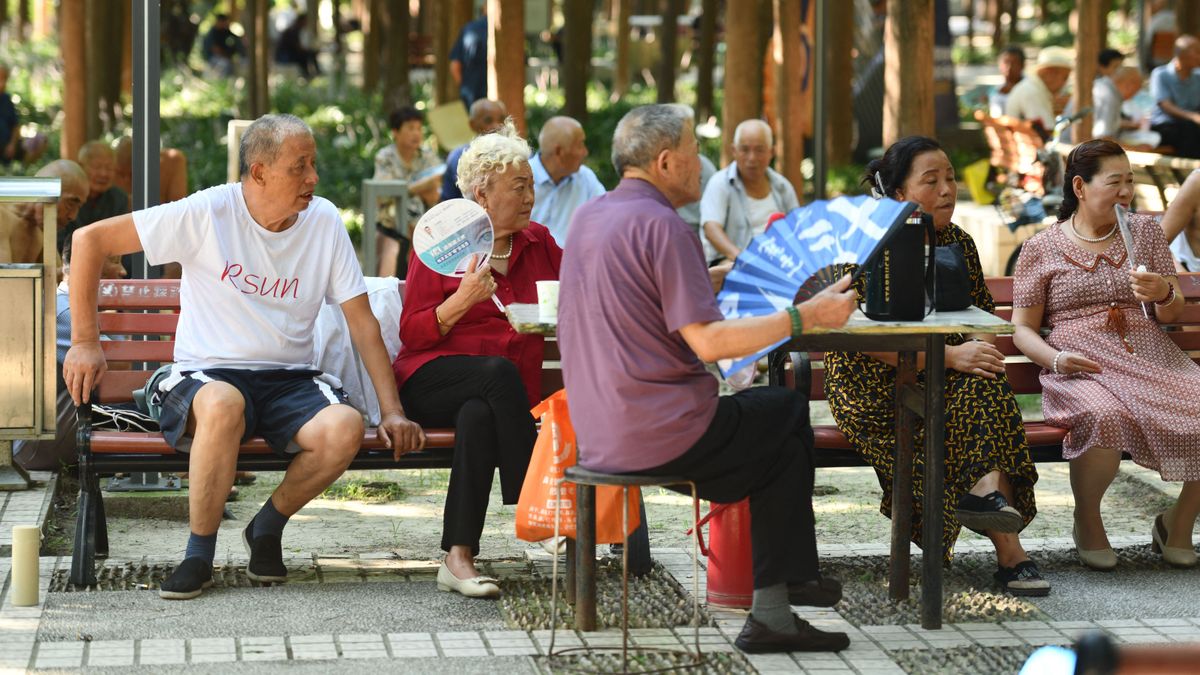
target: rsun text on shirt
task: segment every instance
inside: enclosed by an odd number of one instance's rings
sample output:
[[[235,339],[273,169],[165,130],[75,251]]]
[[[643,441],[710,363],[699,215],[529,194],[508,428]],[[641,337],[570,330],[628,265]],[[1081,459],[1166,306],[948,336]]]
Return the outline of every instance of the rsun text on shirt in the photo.
[[[285,279],[278,278],[272,279],[263,275],[251,274],[243,274],[243,265],[236,263],[227,262],[221,276],[221,282],[227,282],[235,289],[244,294],[284,298],[290,294],[294,299],[298,299],[299,278]]]

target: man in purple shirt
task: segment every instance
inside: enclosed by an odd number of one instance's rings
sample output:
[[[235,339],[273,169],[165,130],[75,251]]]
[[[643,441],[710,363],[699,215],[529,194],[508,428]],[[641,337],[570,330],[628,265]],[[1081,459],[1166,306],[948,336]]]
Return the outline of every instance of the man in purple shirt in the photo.
[[[790,604],[833,606],[841,597],[841,582],[819,574],[811,497],[813,485],[812,434],[804,395],[779,387],[752,388],[732,396],[718,397],[718,384],[702,363],[745,355],[813,326],[843,326],[856,304],[846,278],[806,302],[769,316],[724,321],[717,307],[699,238],[673,209],[699,198],[699,159],[690,108],[678,105],[647,105],[628,112],[614,133],[613,162],[622,180],[615,190],[578,208],[572,220],[572,247],[565,252],[562,266],[558,333],[563,355],[563,371],[583,466],[599,471],[681,475],[695,481],[700,497],[722,504],[750,498],[754,579],[753,606],[736,645],[746,652],[837,651],[849,645],[846,634],[819,631],[791,613]]]

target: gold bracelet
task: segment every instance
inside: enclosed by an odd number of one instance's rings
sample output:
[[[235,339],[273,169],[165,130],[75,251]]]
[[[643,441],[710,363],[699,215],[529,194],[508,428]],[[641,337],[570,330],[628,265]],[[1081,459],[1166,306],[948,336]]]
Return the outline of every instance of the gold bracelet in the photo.
[[[437,324],[449,330],[451,327],[450,325],[443,322],[440,318],[437,306],[433,310]]]

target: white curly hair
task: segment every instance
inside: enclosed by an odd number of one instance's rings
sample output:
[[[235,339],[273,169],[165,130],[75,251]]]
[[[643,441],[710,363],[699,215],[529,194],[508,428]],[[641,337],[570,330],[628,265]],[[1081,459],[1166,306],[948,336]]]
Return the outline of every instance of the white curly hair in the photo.
[[[531,152],[530,144],[520,136],[511,117],[508,117],[500,128],[493,132],[480,135],[474,139],[460,157],[457,169],[457,184],[465,198],[475,201],[475,188],[485,189],[493,175],[506,172],[510,166],[515,168],[528,163]]]

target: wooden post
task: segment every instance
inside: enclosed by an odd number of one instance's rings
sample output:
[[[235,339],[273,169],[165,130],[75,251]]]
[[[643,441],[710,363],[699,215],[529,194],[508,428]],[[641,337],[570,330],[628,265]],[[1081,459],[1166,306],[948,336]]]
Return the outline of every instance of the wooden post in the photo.
[[[408,0],[387,0],[387,33],[390,38],[386,41],[387,53],[387,67],[385,72],[383,114],[388,115],[392,110],[410,103],[409,62],[410,7]]]
[[[244,10],[249,68],[247,76],[247,90],[246,113],[250,119],[255,119],[267,113],[269,108],[268,73],[270,53],[268,26],[268,16],[269,0],[246,0]]]
[[[613,93],[612,100],[617,100],[622,97],[628,92],[631,78],[630,65],[630,30],[629,21],[632,11],[632,0],[614,0],[616,11],[616,18],[614,23],[615,41],[615,70],[613,76]]]
[[[662,52],[657,90],[657,103],[670,103],[675,101],[675,86],[678,67],[678,18],[683,9],[683,0],[663,0],[662,22],[660,36],[660,41]]]
[[[1087,30],[1086,27],[1099,25],[1099,17],[1102,13],[1101,0],[1079,0],[1078,7],[1080,29],[1076,31],[1075,41],[1076,63],[1074,71],[1075,85],[1073,89],[1073,109],[1078,112],[1092,106],[1092,85],[1098,66],[1098,55],[1103,45],[1101,38],[1095,30]],[[1072,133],[1072,139],[1076,144],[1093,138],[1093,116],[1088,114],[1075,124]]]
[[[849,111],[853,109],[853,59],[852,50],[855,18],[854,5],[848,2],[831,2],[826,5],[830,14],[828,42],[827,76],[828,88],[828,109],[834,111]],[[850,163],[853,147],[853,124],[846,123],[845,119],[835,114],[828,117],[827,135],[829,140],[827,149],[829,166],[843,166]]]
[[[525,72],[524,23],[524,0],[487,0],[488,32],[488,98],[503,102],[521,134],[526,134],[526,126],[524,96]]]
[[[363,91],[367,93],[373,92],[379,87],[381,43],[384,31],[383,26],[384,0],[370,0],[363,26],[364,35],[363,40],[362,65]]]
[[[697,83],[696,112],[698,121],[705,122],[713,113],[713,71],[715,67],[715,50],[718,0],[702,0],[702,9],[699,40],[697,50]]]
[[[565,25],[563,47],[563,60],[560,79],[564,90],[565,103],[564,113],[585,124],[588,114],[587,105],[587,85],[591,77],[590,61],[592,48],[593,4],[590,0],[563,0],[563,9]]]
[[[888,3],[884,42],[885,47],[885,84],[883,134],[883,143],[886,148],[900,138],[914,134],[933,136],[935,129],[933,98],[933,44],[934,0],[907,0],[903,3],[895,2]]]
[[[801,167],[804,156],[804,140],[811,124],[811,108],[814,70],[812,66],[813,25],[812,20],[815,3],[798,0],[774,0],[775,27],[774,58],[776,77],[776,107],[777,111],[776,146],[779,150],[776,160],[776,169],[791,182],[798,195],[803,193],[804,178]],[[804,16],[802,4],[807,6],[809,16]]]
[[[87,114],[85,28],[86,9],[84,0],[62,0],[59,19],[60,47],[64,65],[64,127],[60,150],[61,158],[74,160],[79,149],[87,140]]]
[[[763,64],[758,46],[759,34],[757,2],[726,2],[725,31],[726,46],[724,80],[725,95],[723,104],[722,127],[721,164],[726,166],[731,159],[731,149],[734,131],[737,124],[744,120],[759,117],[761,113]]]

